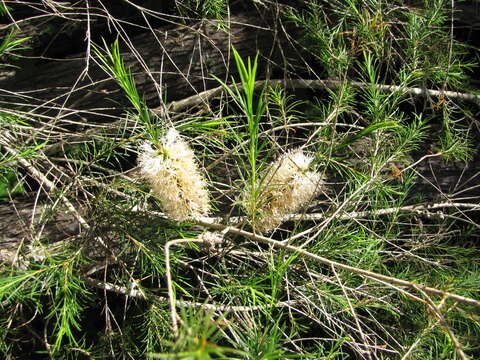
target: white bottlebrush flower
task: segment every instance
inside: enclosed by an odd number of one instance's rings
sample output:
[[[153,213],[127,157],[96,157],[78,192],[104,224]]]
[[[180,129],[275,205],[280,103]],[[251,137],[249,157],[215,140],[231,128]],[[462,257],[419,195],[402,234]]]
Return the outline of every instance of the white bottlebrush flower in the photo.
[[[154,149],[149,141],[141,146],[143,151],[140,155],[138,161],[142,173],[147,179],[154,193],[161,203],[162,208],[167,215],[176,221],[184,221],[208,215],[209,208],[209,195],[204,178],[201,174],[192,150],[186,141],[181,138],[179,133],[175,129],[171,128],[164,137],[160,139],[160,149]]]
[[[298,149],[284,154],[272,164],[266,173],[263,182],[263,187],[258,198],[258,206],[257,210],[258,214],[254,222],[255,230],[262,232],[268,232],[274,229],[283,222],[288,220],[288,216],[295,213],[310,202],[309,201],[322,190],[322,184],[321,175],[314,171],[309,171],[309,166],[314,158],[304,154],[302,150]]]

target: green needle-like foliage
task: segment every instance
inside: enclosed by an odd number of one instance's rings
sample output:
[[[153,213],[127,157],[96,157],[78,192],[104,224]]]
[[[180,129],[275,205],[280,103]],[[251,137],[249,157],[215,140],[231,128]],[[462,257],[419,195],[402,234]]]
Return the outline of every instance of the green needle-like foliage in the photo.
[[[256,87],[256,78],[258,62],[258,53],[253,62],[248,58],[246,64],[235,48],[232,48],[237,70],[239,74],[241,89],[235,81],[229,86],[216,77],[216,79],[235,101],[247,119],[247,132],[242,136],[238,136],[238,140],[243,142],[244,137],[248,142],[248,146],[245,151],[248,162],[248,176],[245,181],[248,188],[247,197],[244,201],[244,205],[251,218],[253,223],[258,215],[259,198],[261,193],[261,181],[258,163],[258,159],[262,145],[259,141],[260,122],[265,113],[266,105],[264,100],[265,94],[265,87],[261,88],[257,96],[255,95]]]
[[[0,3],[4,36],[0,44],[1,60],[10,65],[0,78],[13,81],[1,91],[0,134],[0,357],[7,359],[308,359],[351,360],[480,359],[480,276],[478,154],[477,48],[468,33],[479,35],[475,27],[460,28],[469,2],[426,0],[413,2],[374,0],[313,0],[276,4],[267,1],[177,0],[171,4],[155,1],[98,2],[18,1]],[[35,71],[49,61],[49,46],[36,46],[48,34],[65,30],[86,35],[85,54],[61,57],[88,66],[71,88],[43,79],[38,91],[23,84],[36,81]],[[167,200],[182,179],[208,190],[208,205],[194,216],[170,216],[202,199],[200,195],[182,196],[168,209],[151,194],[152,183]],[[162,108],[150,109],[140,89],[152,90],[145,77],[171,94],[170,83],[177,80],[192,93],[177,101],[148,98],[148,103]],[[272,51],[260,51],[268,29],[274,36]],[[142,39],[149,37],[153,58],[142,55]],[[188,159],[203,177],[192,176],[186,162],[168,160]],[[83,99],[99,99],[94,109],[83,109]],[[33,60],[40,60],[28,69],[11,67]],[[38,28],[31,38],[24,24]],[[178,60],[177,45],[187,57]],[[102,37],[116,41],[96,45]],[[37,16],[22,18],[30,8]]]
[[[144,101],[138,93],[133,76],[129,70],[125,68],[125,65],[120,52],[120,48],[118,38],[113,43],[110,48],[105,44],[106,51],[104,52],[93,44],[93,49],[98,58],[103,69],[116,80],[126,95],[131,104],[135,109],[138,115],[140,122],[144,125],[151,140],[154,144],[158,142],[158,133],[155,128],[151,118],[150,113]]]
[[[246,353],[237,349],[219,345],[217,343],[222,337],[219,329],[216,323],[213,319],[214,315],[210,313],[185,311],[183,313],[184,325],[182,328],[182,332],[172,346],[173,353],[168,354],[152,353],[148,356],[155,359],[170,359],[193,360],[228,359],[241,359]]]

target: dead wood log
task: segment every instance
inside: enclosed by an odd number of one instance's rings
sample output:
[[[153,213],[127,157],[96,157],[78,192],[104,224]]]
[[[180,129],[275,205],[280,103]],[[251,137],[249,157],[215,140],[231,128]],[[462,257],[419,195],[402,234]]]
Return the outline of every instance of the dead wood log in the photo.
[[[5,263],[12,264],[15,260],[20,246],[27,246],[36,240],[40,240],[44,243],[53,243],[62,241],[71,236],[78,234],[80,230],[80,225],[73,215],[67,212],[58,211],[52,212],[50,204],[43,200],[37,202],[35,198],[24,198],[6,202],[0,203],[0,264]]]
[[[226,80],[236,72],[230,50],[233,45],[243,57],[260,54],[262,67],[259,72],[264,75],[271,65],[282,62],[280,48],[288,46],[271,29],[269,25],[262,22],[258,15],[251,14],[233,17],[227,22],[228,29],[220,28],[218,22],[213,20],[205,20],[191,26],[165,27],[122,41],[122,54],[126,67],[134,76],[138,91],[151,108],[158,107],[163,100],[171,101],[185,98],[219,84],[210,75]],[[20,105],[24,109],[51,114],[58,114],[61,109],[95,120],[103,113],[113,113],[117,115],[126,107],[130,107],[122,90],[96,63],[94,58],[89,58],[88,67],[86,54],[79,54],[73,58],[49,62],[38,66],[32,75],[25,79],[20,70],[16,76],[5,79],[0,82],[0,101],[6,106]],[[71,110],[85,110],[77,114]]]

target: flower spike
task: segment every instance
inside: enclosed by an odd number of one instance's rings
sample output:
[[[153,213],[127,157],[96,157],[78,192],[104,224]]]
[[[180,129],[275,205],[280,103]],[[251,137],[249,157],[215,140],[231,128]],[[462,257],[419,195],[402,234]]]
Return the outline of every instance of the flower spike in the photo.
[[[305,155],[301,149],[297,149],[284,154],[271,165],[265,175],[263,182],[263,188],[260,193],[258,210],[259,214],[253,225],[256,231],[263,233],[269,232],[273,230],[283,222],[288,220],[288,216],[295,213],[308,204],[308,202],[321,192],[323,188],[323,184],[320,173],[308,170],[313,158]]]
[[[164,211],[171,218],[178,221],[185,221],[205,216],[209,213],[209,195],[206,182],[199,169],[192,150],[186,141],[181,138],[179,133],[172,127],[160,141],[160,148],[155,150],[149,141],[141,145],[143,150],[138,161],[142,173],[148,181],[154,193],[159,200]]]

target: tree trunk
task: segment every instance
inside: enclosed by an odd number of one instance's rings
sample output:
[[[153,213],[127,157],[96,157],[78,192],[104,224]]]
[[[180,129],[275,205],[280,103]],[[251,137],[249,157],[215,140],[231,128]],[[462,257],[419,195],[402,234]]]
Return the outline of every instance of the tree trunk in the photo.
[[[126,42],[120,40],[125,67],[133,74],[139,93],[145,100],[150,108],[160,106],[161,98],[171,101],[184,98],[218,85],[212,74],[225,81],[236,73],[231,54],[231,47],[235,47],[243,57],[260,55],[260,77],[264,77],[274,64],[286,63],[280,57],[280,47],[287,47],[267,24],[263,24],[258,15],[233,16],[227,24],[229,29],[221,28],[218,21],[203,21],[191,26],[167,27],[136,36]],[[96,120],[104,113],[118,115],[124,107],[131,107],[122,89],[97,65],[98,58],[91,52],[87,68],[87,59],[84,53],[69,59],[48,62],[30,69],[23,69],[16,75],[0,82],[1,96],[0,100],[10,105],[20,104],[30,110],[34,108],[47,114],[67,113],[71,110],[85,110],[81,112],[71,112],[71,114]]]

